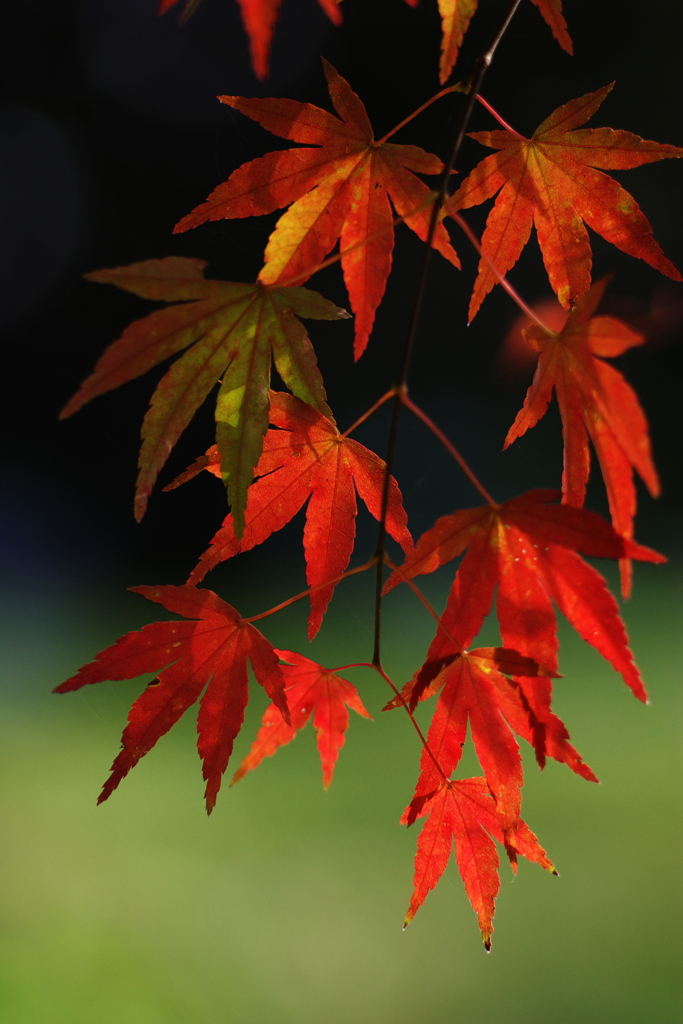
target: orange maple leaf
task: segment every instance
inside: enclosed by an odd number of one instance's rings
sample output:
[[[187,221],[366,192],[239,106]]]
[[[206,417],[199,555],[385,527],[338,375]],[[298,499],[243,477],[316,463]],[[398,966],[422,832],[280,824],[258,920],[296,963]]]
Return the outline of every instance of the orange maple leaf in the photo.
[[[527,344],[539,353],[538,368],[523,405],[506,437],[505,448],[542,418],[555,388],[563,424],[564,447],[563,500],[577,507],[583,507],[590,467],[589,434],[595,448],[605,482],[615,532],[627,538],[633,538],[636,503],[633,469],[637,470],[654,498],[660,493],[659,480],[652,458],[646,418],[632,389],[618,371],[597,357],[615,357],[632,347],[643,343],[644,338],[619,321],[607,316],[593,317],[608,281],[597,282],[574,306],[560,334],[532,325],[523,332]],[[630,559],[622,559],[622,589],[626,597],[630,589]]]
[[[414,797],[406,813],[406,822],[411,825],[416,818],[425,798],[434,792],[444,777],[449,778],[460,762],[469,726],[478,759],[495,800],[499,822],[504,829],[511,828],[519,818],[523,777],[521,756],[513,731],[533,744],[533,712],[519,684],[507,678],[507,674],[529,678],[558,675],[514,650],[503,648],[479,648],[456,655],[451,652],[436,660],[430,660],[404,690],[404,699],[410,699],[411,710],[419,699],[430,696],[442,688],[427,736],[428,749],[423,749]],[[566,744],[583,776],[592,781],[598,780],[573,749]],[[394,698],[383,710],[398,706],[399,698]],[[429,679],[428,690],[423,687]]]
[[[648,698],[628,645],[626,633],[615,601],[598,572],[582,560],[578,552],[594,557],[631,558],[658,563],[666,560],[661,555],[620,536],[595,513],[565,505],[550,505],[559,495],[557,491],[534,490],[494,508],[488,506],[462,510],[439,519],[421,538],[401,569],[389,578],[385,591],[400,583],[402,578],[429,573],[467,550],[453,582],[446,608],[424,665],[402,691],[412,704],[433,694],[450,678],[452,692],[442,694],[444,743],[458,718],[456,713],[460,694],[462,667],[450,670],[480,630],[497,591],[497,611],[504,647],[534,661],[543,671],[531,674],[519,667],[501,668],[514,676],[526,708],[523,716],[516,705],[517,696],[498,685],[500,711],[514,730],[533,744],[538,762],[543,767],[547,755],[563,763],[588,780],[596,778],[570,743],[564,723],[551,711],[551,678],[557,671],[557,624],[552,606],[554,602],[582,637],[609,661],[640,701]],[[423,773],[433,771],[433,764],[423,760]],[[482,683],[490,690],[492,677]]]
[[[430,209],[413,212],[429,200],[429,188],[412,173],[439,174],[444,167],[439,158],[417,147],[376,141],[362,101],[329,63],[323,62],[332,101],[339,118],[315,106],[287,99],[250,99],[223,95],[218,99],[255,120],[275,134],[310,147],[274,152],[241,166],[199,206],[176,225],[175,231],[184,231],[209,221],[265,214],[292,204],[270,236],[259,280],[268,285],[307,280],[340,238],[344,278],[356,318],[355,357],[359,358],[366,346],[391,267],[394,236],[392,206],[423,241],[428,237]],[[442,224],[438,226],[433,245],[456,266],[461,265]]]
[[[626,131],[615,131],[608,128],[575,130],[595,113],[612,88],[613,84],[576,99],[556,109],[528,140],[510,129],[470,133],[478,142],[501,151],[484,159],[463,182],[446,207],[453,212],[477,205],[499,194],[488,218],[482,241],[482,257],[469,308],[470,322],[498,279],[486,258],[503,274],[515,265],[535,226],[549,280],[565,309],[589,289],[591,282],[591,247],[584,223],[621,250],[642,259],[673,280],[683,280],[678,270],[665,256],[652,234],[651,226],[633,198],[617,182],[597,169],[628,169],[667,158],[683,158],[683,148],[644,140]]]

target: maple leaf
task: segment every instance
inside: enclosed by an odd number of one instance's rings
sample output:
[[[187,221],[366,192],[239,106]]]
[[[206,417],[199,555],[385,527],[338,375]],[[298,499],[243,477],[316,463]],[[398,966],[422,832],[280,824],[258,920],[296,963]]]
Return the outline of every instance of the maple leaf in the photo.
[[[478,0],[437,0],[442,23],[442,34],[441,51],[439,67],[439,77],[441,85],[445,84],[453,69],[465,34],[469,26],[470,21],[478,6]]]
[[[605,482],[613,525],[616,532],[630,539],[634,532],[633,521],[636,508],[636,492],[633,479],[633,467],[637,470],[654,498],[660,491],[658,476],[652,459],[646,418],[633,391],[620,373],[597,356],[615,357],[646,339],[612,317],[593,317],[608,282],[604,280],[595,284],[573,308],[562,331],[558,335],[533,324],[523,332],[527,344],[539,353],[539,362],[533,382],[505,441],[505,448],[542,418],[555,388],[563,424],[564,447],[563,500],[577,507],[583,507],[590,465],[589,435],[595,448]],[[630,560],[622,558],[622,589],[626,597],[630,590]]]
[[[470,778],[441,784],[435,793],[423,802],[418,817],[428,816],[418,839],[415,861],[414,891],[405,920],[404,927],[412,920],[430,890],[435,887],[446,868],[454,845],[457,864],[469,899],[476,914],[486,949],[490,949],[496,895],[499,889],[499,859],[493,839],[505,845],[515,870],[517,852],[555,875],[557,872],[533,833],[521,819],[505,834],[500,826],[495,803],[484,778]],[[406,823],[408,810],[401,821]]]
[[[302,655],[288,650],[275,650],[282,660],[292,663],[281,665],[286,684],[286,696],[290,717],[289,725],[283,718],[276,704],[269,705],[262,718],[262,724],[249,752],[233,777],[231,784],[235,784],[249,771],[257,767],[265,757],[271,756],[282,746],[290,742],[307,723],[312,713],[322,768],[324,789],[328,788],[331,783],[339,752],[344,743],[349,720],[347,706],[366,718],[372,719],[362,702],[355,686],[350,682]]]
[[[391,201],[396,212],[423,241],[427,238],[431,215],[429,209],[413,212],[429,200],[429,189],[412,172],[438,174],[444,169],[441,160],[417,147],[376,141],[362,101],[329,63],[323,62],[332,101],[339,118],[318,107],[288,99],[253,99],[220,95],[220,101],[245,114],[275,134],[309,147],[274,152],[241,166],[199,206],[176,225],[175,231],[184,231],[209,221],[266,214],[289,205],[269,239],[259,280],[269,285],[288,280],[302,281],[310,276],[340,238],[342,270],[356,322],[355,357],[359,358],[366,346],[391,267],[394,234]],[[443,225],[438,226],[433,245],[456,266],[460,264]]]
[[[530,725],[529,705],[520,686],[509,679],[503,673],[529,677],[556,675],[515,651],[498,648],[481,648],[442,658],[437,666],[431,661],[419,675],[410,695],[411,711],[424,691],[427,672],[430,680],[429,695],[443,686],[427,736],[427,748],[421,754],[420,773],[412,802],[406,814],[407,824],[413,823],[425,798],[435,791],[444,777],[449,778],[459,763],[469,724],[475,749],[489,788],[495,799],[499,823],[504,830],[511,829],[519,818],[523,773],[520,753],[512,730],[533,743],[533,731]],[[582,765],[584,774],[597,782],[587,766]],[[387,707],[396,706],[397,697]]]
[[[535,225],[549,281],[565,309],[589,289],[591,282],[591,247],[585,224],[623,251],[641,259],[677,282],[683,279],[673,264],[666,258],[652,234],[652,228],[635,201],[618,183],[598,169],[627,169],[671,157],[683,157],[683,148],[647,141],[627,132],[607,128],[575,130],[595,113],[614,85],[609,85],[558,107],[528,139],[509,130],[470,133],[471,138],[501,151],[486,158],[467,177],[446,206],[452,212],[477,205],[499,194],[489,215],[482,239],[482,251],[502,275],[515,265]],[[486,296],[498,280],[487,261],[482,257],[469,308],[470,322]]]
[[[536,662],[546,674],[533,676],[512,668],[526,711],[526,723],[508,694],[500,708],[512,727],[533,744],[541,768],[547,755],[562,762],[586,779],[596,778],[570,743],[564,723],[549,709],[552,689],[549,677],[557,672],[557,625],[552,605],[556,604],[580,635],[610,662],[638,699],[647,700],[644,685],[633,660],[615,601],[600,574],[580,558],[579,551],[591,557],[630,558],[661,563],[664,557],[619,535],[595,513],[565,505],[550,505],[560,494],[552,490],[533,490],[500,506],[472,508],[442,517],[419,540],[403,567],[386,582],[386,591],[405,578],[431,572],[468,549],[455,577],[446,608],[422,669],[404,690],[413,704],[434,692],[452,673],[442,676],[443,667],[462,654],[479,631],[492,603],[497,584],[497,611],[504,647]],[[442,696],[446,734],[451,720],[460,729],[443,692]],[[422,767],[431,772],[434,764],[425,760]],[[447,734],[441,743],[452,742]]]
[[[451,73],[456,62],[459,50],[471,19],[478,6],[478,0],[437,0],[442,23],[442,36],[439,72],[440,83],[444,85]],[[531,0],[536,4],[558,42],[569,54],[573,53],[572,44],[562,12],[562,0]],[[405,0],[411,7],[419,6],[419,0]]]
[[[313,347],[298,317],[335,320],[349,315],[310,289],[280,288],[204,279],[204,260],[170,257],[86,274],[88,280],[110,283],[145,298],[168,301],[180,300],[184,303],[160,310],[130,325],[104,353],[93,372],[62,411],[59,418],[68,417],[93,398],[135,378],[171,356],[192,346],[167,372],[155,390],[143,424],[135,502],[136,519],[141,519],[157,476],[179,436],[213,387],[221,380],[216,405],[217,441],[221,456],[221,474],[227,485],[238,531],[242,528],[246,491],[258,462],[268,422],[268,399],[272,359],[283,381],[298,397],[331,417]]]
[[[191,584],[201,581],[208,571],[224,560],[256,546],[291,520],[309,498],[303,539],[307,565],[307,581],[312,588],[309,639],[316,635],[336,584],[321,585],[340,576],[349,564],[355,538],[356,490],[376,520],[381,517],[385,464],[378,456],[357,442],[341,435],[332,421],[310,406],[284,393],[271,393],[270,420],[278,428],[265,434],[263,455],[255,471],[258,478],[248,490],[244,533],[238,538],[233,514],[229,514],[188,580]],[[414,549],[399,489],[392,476],[390,484],[386,529],[407,554]],[[174,486],[205,468],[215,472],[217,451],[209,453],[169,486]]]
[[[241,8],[243,23],[249,39],[252,66],[255,74],[261,81],[268,76],[270,50],[275,25],[277,21],[282,0],[238,0]],[[321,7],[335,25],[341,24],[342,17],[337,0],[318,0]],[[186,0],[181,20],[186,21],[199,4],[200,0]],[[163,14],[177,4],[180,0],[159,0],[156,13]]]
[[[212,811],[233,747],[234,740],[242,725],[248,698],[248,660],[255,676],[286,721],[290,718],[284,688],[285,681],[276,650],[254,626],[242,620],[238,612],[212,592],[187,586],[139,586],[130,589],[180,615],[196,621],[168,621],[152,623],[122,637],[54,691],[62,694],[108,680],[131,679],[148,672],[160,673],[133,704],[122,738],[123,748],[113,763],[110,775],[97,802],[106,800],[126,775],[202,694],[198,719],[198,750],[202,761],[207,813]]]

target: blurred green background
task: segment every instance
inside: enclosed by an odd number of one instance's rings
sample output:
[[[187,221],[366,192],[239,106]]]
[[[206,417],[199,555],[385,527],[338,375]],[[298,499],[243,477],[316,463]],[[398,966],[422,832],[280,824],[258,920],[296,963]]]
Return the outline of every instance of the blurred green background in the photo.
[[[592,786],[553,762],[542,774],[527,756],[524,815],[561,871],[557,879],[524,862],[515,881],[504,864],[492,953],[486,956],[454,862],[406,932],[400,930],[410,891],[416,830],[398,827],[398,818],[412,791],[420,748],[403,713],[378,714],[387,694],[368,670],[350,671],[376,721],[353,717],[332,788],[323,792],[311,727],[232,790],[225,785],[211,820],[205,817],[192,713],[142,761],[105,806],[94,802],[115,753],[130,703],[142,683],[111,683],[62,697],[48,690],[119,634],[158,616],[135,594],[114,606],[102,595],[62,589],[57,603],[45,582],[39,594],[17,588],[5,597],[0,752],[3,899],[0,914],[0,1021],[4,1024],[277,1024],[343,1024],[523,1024],[590,1022],[672,1024],[681,1019],[680,865],[681,569],[639,566],[627,618],[634,650],[651,692],[651,706],[639,705],[607,664],[565,629],[556,702],[577,746],[602,781]],[[361,578],[353,578],[341,589],[312,655],[335,665],[367,647],[370,618]],[[398,591],[387,606],[387,668],[401,682],[417,664],[433,629],[425,613]],[[268,638],[282,646],[302,631],[305,609],[298,605],[268,623]],[[252,740],[266,701],[256,685],[234,758],[235,767]],[[263,596],[242,583],[230,595],[247,614],[263,607]],[[437,601],[444,587],[437,579],[427,589]],[[478,772],[470,751],[465,771]],[[496,641],[492,623],[483,640]]]

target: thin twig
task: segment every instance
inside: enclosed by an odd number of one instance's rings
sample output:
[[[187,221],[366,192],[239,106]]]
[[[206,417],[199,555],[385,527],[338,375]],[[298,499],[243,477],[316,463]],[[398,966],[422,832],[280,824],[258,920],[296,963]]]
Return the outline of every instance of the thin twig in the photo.
[[[366,667],[374,670],[375,666],[368,662],[361,662],[359,663],[352,663],[327,669],[325,670],[327,671],[336,673],[337,672],[346,670],[352,668]]]
[[[250,623],[271,615],[279,611],[318,590],[324,587],[336,584],[342,580],[359,573],[367,570],[375,564],[375,555],[372,558],[362,565],[347,571],[333,579],[328,580],[323,583],[313,586],[266,611],[250,617],[241,620],[245,623]]]
[[[388,400],[396,393],[392,387],[379,399],[340,436],[344,439],[349,435],[359,426],[364,422]]]
[[[506,121],[502,117],[488,101],[487,101],[479,93],[476,98],[479,103],[484,106],[501,125],[509,132],[520,139],[526,138],[520,134]]]
[[[397,132],[436,101],[456,91],[462,91],[459,82],[454,85],[445,88],[433,96],[419,107],[384,136],[377,141],[377,145],[382,145]]]
[[[360,663],[354,663],[326,670],[332,672],[336,672],[352,668],[366,667],[378,671],[382,678],[388,683],[406,711],[422,743],[424,748],[428,753],[437,769],[445,782],[449,781],[429,745],[408,704],[403,697],[400,690],[396,686],[384,670],[380,667],[368,662],[362,662]]]
[[[445,783],[450,782],[430,747],[428,742],[401,692],[396,686],[384,670],[379,664],[372,664],[376,670],[389,685],[409,716],[412,723],[424,747]]]
[[[490,258],[483,250],[481,243],[464,219],[458,212],[452,212],[448,210],[448,216],[452,218],[464,232],[476,250],[492,271],[502,286],[508,293],[523,313],[544,330],[551,334],[555,333],[543,322],[528,304],[524,301],[516,290],[499,270]]]
[[[428,600],[422,593],[412,579],[405,574],[400,567],[396,566],[389,558],[385,556],[385,563],[387,567],[400,576],[402,581],[406,583],[415,594],[436,622],[438,627],[452,644],[458,653],[462,654],[466,653],[464,648],[456,641],[450,632],[444,625],[441,618]]]
[[[478,479],[465,460],[453,444],[425,412],[421,409],[404,393],[402,397],[402,403],[420,419],[441,442],[458,464],[469,480],[491,507],[496,510],[500,508]]]
[[[386,544],[386,520],[388,508],[390,478],[395,456],[400,415],[406,388],[408,372],[424,298],[433,244],[441,210],[448,196],[449,180],[462,145],[467,127],[484,77],[498,47],[521,1],[513,0],[490,46],[476,63],[469,94],[458,126],[431,213],[430,223],[417,282],[413,307],[395,386],[396,393],[388,442],[381,511],[376,552],[377,570],[375,593],[375,617],[373,663],[380,669],[381,663],[381,606],[383,583],[383,569]]]
[[[445,782],[449,781],[430,747],[426,738],[415,718],[413,713],[401,692],[395,685],[383,668],[368,662],[361,662],[344,665],[326,670],[330,672],[337,672],[352,668],[356,668],[365,667],[376,670],[389,685],[407,713],[422,743],[423,747],[429,755],[438,771]]]

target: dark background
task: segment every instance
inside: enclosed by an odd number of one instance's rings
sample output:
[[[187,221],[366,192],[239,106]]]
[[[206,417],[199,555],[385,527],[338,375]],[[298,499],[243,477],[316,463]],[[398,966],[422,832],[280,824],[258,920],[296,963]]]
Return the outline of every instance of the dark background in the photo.
[[[252,76],[237,6],[232,0],[205,0],[185,27],[178,27],[176,11],[156,19],[153,0],[91,0],[58,3],[36,0],[5,7],[1,50],[0,322],[6,386],[3,404],[3,541],[7,561],[21,571],[27,561],[53,559],[90,579],[110,574],[124,586],[144,580],[180,581],[224,515],[224,498],[215,480],[202,479],[170,495],[154,493],[146,520],[137,527],[131,513],[140,423],[160,370],[97,400],[68,422],[57,424],[57,413],[104,349],[130,321],[151,311],[151,303],[80,279],[84,271],[177,253],[208,259],[212,276],[253,281],[275,217],[215,223],[179,236],[171,234],[174,223],[242,162],[285,143],[214,100],[219,93],[293,96],[329,107],[318,52],[334,62],[363,98],[378,133],[383,133],[439,88],[435,66],[441,30],[435,1],[427,0],[415,11],[399,0],[344,0],[344,27],[335,31],[314,0],[286,0],[275,38],[270,81],[260,84]],[[572,59],[557,47],[534,5],[523,3],[486,79],[484,93],[519,130],[528,134],[556,105],[615,79],[618,83],[593,123],[626,128],[649,138],[681,145],[680,5],[654,0],[645,19],[637,2],[568,3],[566,13],[577,50]],[[413,393],[452,434],[491,491],[504,498],[532,486],[558,484],[561,470],[559,423],[555,414],[502,456],[501,443],[527,387],[531,366],[507,374],[499,359],[503,337],[518,313],[510,299],[497,288],[469,329],[464,317],[477,262],[466,241],[451,231],[465,268],[460,276],[436,256],[412,376]],[[638,532],[646,542],[674,540],[681,492],[678,403],[683,289],[594,235],[595,277],[615,271],[606,306],[647,330],[649,343],[620,360],[648,412],[665,493],[658,505],[645,496]],[[420,256],[420,247],[408,229],[399,229],[394,271],[369,349],[357,366],[351,360],[351,324],[309,324],[338,421],[345,427],[387,387],[394,375]],[[476,497],[421,427],[406,423],[397,471],[417,535],[439,514]],[[641,203],[667,256],[683,266],[679,164],[670,161],[617,175]],[[464,99],[457,95],[439,102],[396,137],[445,155]],[[179,442],[161,477],[164,484],[213,440],[209,405]],[[529,302],[551,296],[534,240],[510,277]],[[486,43],[506,4],[488,0],[472,22],[459,66],[464,72]],[[343,306],[347,302],[338,266],[317,276],[312,285]],[[384,451],[387,419],[380,415],[358,438]],[[486,153],[468,140],[460,163],[464,173]],[[590,504],[604,510],[602,487],[595,473]],[[472,128],[491,127],[491,117],[478,107]],[[481,231],[487,210],[469,211],[470,222]],[[299,542],[289,533],[282,542],[287,550]]]

